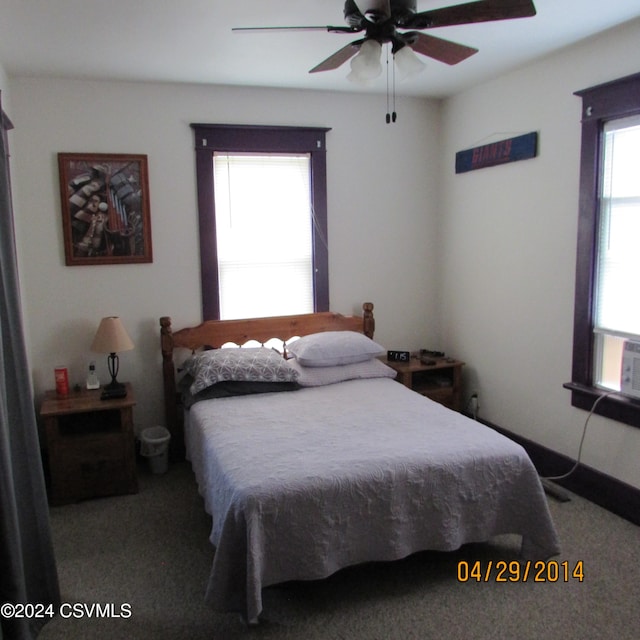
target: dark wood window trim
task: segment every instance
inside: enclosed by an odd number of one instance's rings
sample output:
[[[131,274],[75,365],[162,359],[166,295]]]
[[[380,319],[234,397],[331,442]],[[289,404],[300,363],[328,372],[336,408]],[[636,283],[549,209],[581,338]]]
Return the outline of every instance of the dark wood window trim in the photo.
[[[598,225],[598,199],[602,132],[605,123],[610,120],[640,114],[640,73],[576,92],[582,100],[582,128],[578,233],[575,294],[572,381],[564,385],[571,393],[572,405],[589,411],[595,400],[606,391],[593,386],[593,361],[594,353],[593,330],[593,298],[596,267],[596,248]],[[596,408],[596,413],[627,424],[640,427],[640,402],[617,394],[603,399]]]
[[[316,312],[329,310],[327,227],[326,137],[329,128],[202,124],[194,123],[192,127],[195,135],[196,167],[199,222],[203,320],[219,319],[218,268],[216,241],[213,174],[213,153],[217,151],[265,153],[309,153],[311,157],[312,195],[315,223],[313,230],[314,289],[314,308]]]

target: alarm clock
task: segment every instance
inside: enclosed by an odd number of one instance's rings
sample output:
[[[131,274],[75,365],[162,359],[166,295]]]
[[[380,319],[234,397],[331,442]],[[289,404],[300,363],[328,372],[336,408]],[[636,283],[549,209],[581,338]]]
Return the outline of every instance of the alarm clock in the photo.
[[[387,360],[394,362],[410,362],[410,351],[387,350]]]

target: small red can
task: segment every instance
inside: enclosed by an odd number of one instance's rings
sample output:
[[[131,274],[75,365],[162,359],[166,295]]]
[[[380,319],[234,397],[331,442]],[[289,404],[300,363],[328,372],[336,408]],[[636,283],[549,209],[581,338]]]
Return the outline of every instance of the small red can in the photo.
[[[69,391],[69,387],[68,372],[66,367],[55,367],[55,373],[56,391],[58,395],[68,395]]]

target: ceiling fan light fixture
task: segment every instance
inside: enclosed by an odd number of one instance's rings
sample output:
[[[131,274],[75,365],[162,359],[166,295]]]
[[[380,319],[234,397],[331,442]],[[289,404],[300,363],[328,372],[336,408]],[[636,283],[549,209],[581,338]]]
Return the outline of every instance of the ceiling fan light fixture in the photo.
[[[394,54],[394,59],[397,70],[397,76],[400,81],[417,75],[425,69],[426,65],[423,61],[419,59],[417,55],[409,45],[405,45]]]
[[[381,75],[382,71],[381,56],[382,46],[378,41],[371,39],[367,39],[362,44],[359,51],[351,60],[351,73],[346,77],[350,80],[358,84],[365,84]]]

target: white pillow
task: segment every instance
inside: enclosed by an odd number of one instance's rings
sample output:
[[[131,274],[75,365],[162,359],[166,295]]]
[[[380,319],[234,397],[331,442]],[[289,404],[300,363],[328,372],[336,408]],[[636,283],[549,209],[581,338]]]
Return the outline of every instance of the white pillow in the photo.
[[[384,377],[395,378],[397,372],[377,359],[373,358],[363,362],[337,366],[323,367],[303,367],[294,359],[289,361],[291,368],[297,372],[297,382],[302,387],[311,387],[327,385],[353,379],[376,378]]]
[[[362,362],[384,353],[384,348],[366,336],[354,331],[328,331],[305,336],[287,345],[287,353],[296,359],[299,364],[308,367],[321,367],[334,366]]]

